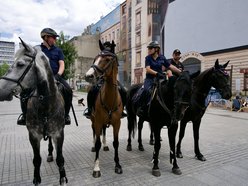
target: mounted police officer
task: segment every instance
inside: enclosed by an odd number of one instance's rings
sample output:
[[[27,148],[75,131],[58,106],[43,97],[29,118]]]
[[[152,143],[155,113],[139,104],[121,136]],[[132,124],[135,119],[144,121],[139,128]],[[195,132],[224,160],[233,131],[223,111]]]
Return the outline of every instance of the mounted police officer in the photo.
[[[60,88],[60,90],[63,96],[65,104],[65,124],[68,125],[71,123],[69,113],[72,102],[72,91],[70,87],[67,82],[63,79],[63,75],[65,67],[64,59],[64,55],[61,49],[60,48],[55,46],[56,40],[59,36],[53,29],[49,28],[45,28],[41,31],[40,35],[43,40],[41,44],[41,49],[49,59],[50,65],[52,69],[55,78],[58,82],[62,84],[62,88]],[[22,112],[23,112],[19,117],[17,121],[17,124],[21,125],[25,125],[26,123],[26,112],[27,108],[28,94],[30,90],[26,90],[28,91],[23,91],[21,94],[21,104]]]
[[[90,119],[92,111],[93,107],[94,109],[94,104],[97,97],[99,91],[102,85],[103,81],[102,79],[99,79],[97,83],[93,85],[92,86],[89,91],[87,95],[87,102],[88,108],[85,110],[83,115],[87,118]],[[101,48],[101,51],[105,52],[109,52],[113,54],[115,54],[115,46],[116,46],[112,40],[112,43],[111,43],[108,41],[106,41],[103,45],[104,48]],[[118,80],[118,88],[121,98],[123,106],[124,108],[126,104],[126,94],[127,94],[126,90]],[[127,115],[123,110],[122,114],[122,118],[127,116]]]
[[[181,53],[179,49],[175,49],[173,52],[172,57],[173,58],[169,60],[170,64],[174,65],[175,66],[182,71],[184,70],[184,66],[180,61],[181,55],[180,57]],[[176,73],[172,72],[173,75],[178,76]]]
[[[163,66],[167,69],[169,69],[178,74],[182,71],[175,66],[171,64],[166,60],[165,56],[160,54],[160,46],[158,42],[157,41],[153,41],[148,44],[147,49],[148,47],[148,54],[145,59],[146,79],[145,77],[143,90],[140,96],[139,101],[141,104],[137,111],[137,115],[140,117],[146,116],[147,114],[147,109],[149,102],[151,98],[151,92],[153,88],[154,80],[156,78],[161,79],[165,79],[165,75],[163,73]]]

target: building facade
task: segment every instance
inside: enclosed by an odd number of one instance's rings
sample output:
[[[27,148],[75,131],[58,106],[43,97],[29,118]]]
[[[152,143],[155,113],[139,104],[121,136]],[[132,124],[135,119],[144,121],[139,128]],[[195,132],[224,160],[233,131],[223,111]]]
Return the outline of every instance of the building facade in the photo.
[[[93,63],[95,56],[100,52],[98,43],[99,39],[100,39],[99,34],[89,35],[91,34],[83,34],[80,36],[76,36],[72,38],[69,42],[70,42],[74,45],[77,52],[78,56],[75,61],[74,65],[71,70],[75,72],[75,77],[69,82],[72,87],[77,90],[78,89],[85,88],[86,84],[87,86],[89,84],[84,81],[84,77],[86,73]]]
[[[1,66],[4,62],[5,63],[10,65],[14,63],[15,46],[15,43],[13,42],[4,41],[0,41],[0,64]]]
[[[207,1],[199,0],[190,0],[186,1],[176,0],[169,4],[167,14],[163,42],[164,48],[164,52],[167,58],[170,58],[174,49],[178,48],[182,51],[182,56],[181,60],[186,68],[192,72],[198,70],[202,71],[213,66],[217,57],[222,64],[230,60],[230,62],[227,68],[231,78],[232,91],[234,95],[239,93],[247,95],[248,87],[248,44],[247,46],[248,40],[247,34],[248,30],[248,23],[246,20],[248,1],[244,0],[233,1],[225,0],[220,0],[216,1],[212,0]]]

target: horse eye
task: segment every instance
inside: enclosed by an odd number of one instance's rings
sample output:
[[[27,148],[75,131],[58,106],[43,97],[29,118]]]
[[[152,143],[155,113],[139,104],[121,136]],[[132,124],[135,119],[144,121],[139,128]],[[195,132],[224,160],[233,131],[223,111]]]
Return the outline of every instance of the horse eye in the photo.
[[[16,66],[19,67],[23,67],[25,64],[25,62],[21,61],[17,61]]]

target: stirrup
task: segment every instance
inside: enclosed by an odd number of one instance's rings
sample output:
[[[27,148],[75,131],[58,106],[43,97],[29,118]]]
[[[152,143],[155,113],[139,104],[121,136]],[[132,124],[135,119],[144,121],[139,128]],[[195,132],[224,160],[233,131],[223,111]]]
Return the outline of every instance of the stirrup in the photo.
[[[92,118],[91,117],[91,113],[89,109],[87,107],[84,111],[83,115],[88,119]]]

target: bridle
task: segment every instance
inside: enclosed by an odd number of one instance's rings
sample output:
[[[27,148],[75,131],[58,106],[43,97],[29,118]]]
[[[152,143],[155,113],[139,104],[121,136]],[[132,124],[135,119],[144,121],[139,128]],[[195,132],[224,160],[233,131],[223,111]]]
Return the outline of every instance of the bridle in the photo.
[[[25,56],[27,56],[33,59],[31,61],[26,68],[21,76],[17,79],[10,78],[3,76],[4,77],[0,77],[0,79],[3,79],[9,81],[14,82],[19,86],[20,86],[23,92],[24,88],[21,83],[26,75],[29,71],[32,66],[35,62],[36,53],[33,55],[25,54]],[[12,91],[15,92],[15,90]]]
[[[101,51],[95,58],[95,59],[92,65],[91,66],[94,70],[96,72],[101,73],[99,74],[104,75],[105,73],[111,65],[113,62],[117,62],[117,66],[118,64],[118,62],[116,54],[113,53],[108,51]],[[113,59],[109,61],[107,65],[103,69],[94,64],[95,60],[99,57],[107,57],[105,56],[109,56],[113,57]]]

